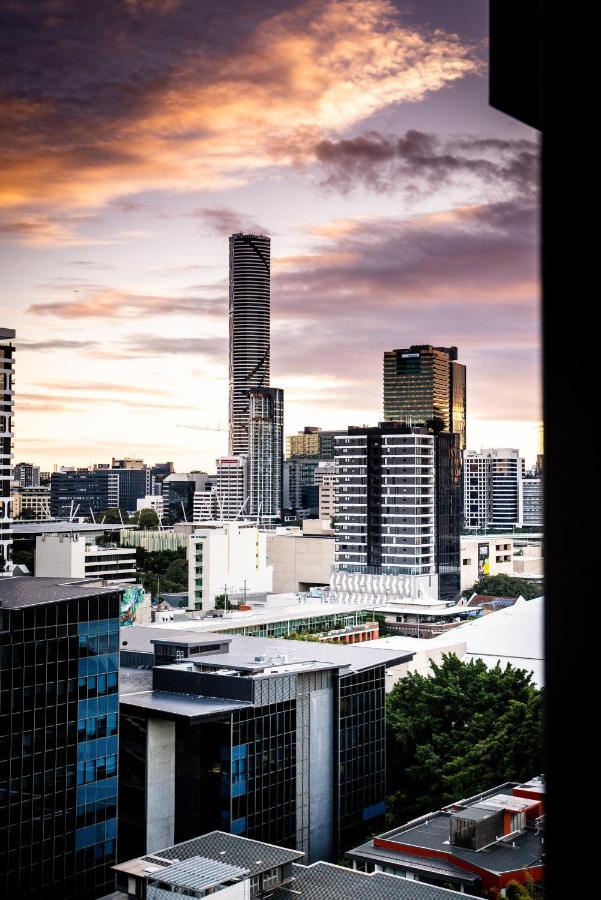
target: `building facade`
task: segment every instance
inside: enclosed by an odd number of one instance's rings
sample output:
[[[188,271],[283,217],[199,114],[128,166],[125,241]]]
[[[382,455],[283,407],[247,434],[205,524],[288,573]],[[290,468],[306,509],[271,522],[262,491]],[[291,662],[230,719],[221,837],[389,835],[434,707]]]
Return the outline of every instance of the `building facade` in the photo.
[[[157,666],[149,677],[150,693],[140,694],[139,675],[133,675],[131,695],[125,689],[122,696],[121,792],[120,853],[126,859],[216,829],[301,850],[312,860],[334,858],[353,844],[354,836],[375,829],[383,821],[385,802],[385,717],[384,682],[386,665],[397,659],[392,654],[327,644],[296,642],[291,662],[289,642],[251,638],[185,634],[160,632],[151,639]],[[131,662],[140,665],[144,654],[131,652]],[[148,629],[138,629],[138,638],[148,642]],[[148,760],[146,773],[139,760]]]
[[[0,327],[0,576],[10,569],[12,557],[11,516],[11,479],[13,424],[13,406],[14,348],[15,330]]]
[[[522,526],[524,461],[517,449],[505,448],[482,449],[480,452],[470,451],[465,454],[463,475],[464,489],[464,518],[466,528],[484,529],[488,527],[507,528]]]
[[[457,347],[434,347],[430,345],[415,345],[408,348],[386,351],[384,355],[384,421],[401,421],[416,426],[426,426],[436,432],[443,431],[459,434],[460,449],[464,450],[466,446],[466,367],[457,361]]]
[[[50,505],[50,489],[46,487],[23,487],[14,491],[12,498],[12,514],[14,519],[18,519],[22,517],[38,520],[47,520],[51,518]]]
[[[320,461],[315,471],[314,476],[315,483],[318,487],[319,493],[318,499],[319,505],[318,515],[320,520],[332,520],[336,514],[336,469],[335,460],[329,461]]]
[[[319,493],[314,477],[320,461],[317,457],[295,457],[284,461],[283,466],[284,471],[283,478],[283,508],[294,510],[308,510],[314,514],[318,514],[319,502]]]
[[[522,522],[523,526],[543,528],[544,524],[544,510],[543,499],[544,493],[542,476],[538,475],[526,475],[522,480]]]
[[[283,494],[283,439],[284,391],[276,388],[262,388],[250,390],[249,449],[249,514],[252,519],[261,523],[268,523],[281,517]]]
[[[434,435],[426,428],[411,428],[400,423],[382,423],[376,428],[349,427],[348,434],[337,439],[336,464],[337,485],[336,504],[336,564],[339,571],[363,575],[433,576],[436,572],[435,483],[436,460]]]
[[[251,523],[219,522],[211,526],[196,529],[189,539],[188,558],[188,605],[190,609],[206,612],[215,607],[215,597],[227,593],[271,592],[273,583],[273,571],[266,561],[266,535]]]
[[[211,478],[205,473],[175,473],[165,477],[162,484],[163,495],[163,516],[166,524],[173,524],[181,522],[192,522],[194,518],[194,497],[196,492],[207,490],[211,488]]]
[[[19,486],[23,488],[36,488],[40,486],[40,467],[29,463],[18,463],[14,465],[13,476],[13,481]]]
[[[250,411],[249,390],[270,386],[270,238],[264,235],[236,233],[229,238],[229,453],[233,455],[248,454],[250,445],[249,423]]]
[[[119,615],[122,589],[55,579],[24,577],[0,580],[0,895],[35,900],[66,898],[90,900],[112,891],[114,882],[110,867],[115,864],[117,831]]]
[[[216,490],[216,499],[218,510],[216,517],[223,521],[231,521],[238,518],[243,518],[249,514],[248,469],[248,456],[227,456],[217,459],[217,472],[215,484]]]
[[[136,582],[136,554],[134,548],[121,547],[116,544],[96,544],[96,536],[76,531],[70,531],[66,533],[53,533],[41,534],[36,537],[35,550],[35,577],[92,578],[114,579],[130,583]]]
[[[52,518],[70,518],[78,516],[87,516],[99,514],[106,510],[119,508],[119,478],[117,472],[106,469],[84,469],[80,470],[53,472],[51,476],[50,501]]]

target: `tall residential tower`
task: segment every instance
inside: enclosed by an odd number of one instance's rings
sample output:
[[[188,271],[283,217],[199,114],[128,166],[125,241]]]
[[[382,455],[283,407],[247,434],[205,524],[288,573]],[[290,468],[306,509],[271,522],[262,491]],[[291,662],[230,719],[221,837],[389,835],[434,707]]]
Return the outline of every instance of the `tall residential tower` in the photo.
[[[0,328],[0,575],[8,568],[12,555],[11,507],[10,499],[11,491],[12,426],[13,410],[13,379],[15,330]]]
[[[250,389],[267,388],[270,384],[270,238],[264,235],[236,233],[229,237],[229,451],[231,455],[248,454],[249,448]]]

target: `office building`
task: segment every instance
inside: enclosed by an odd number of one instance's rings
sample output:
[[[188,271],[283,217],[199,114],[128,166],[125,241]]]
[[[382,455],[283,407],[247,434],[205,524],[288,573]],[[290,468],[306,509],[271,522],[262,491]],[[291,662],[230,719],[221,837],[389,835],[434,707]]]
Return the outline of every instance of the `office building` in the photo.
[[[198,523],[218,520],[219,516],[219,508],[217,500],[217,492],[215,487],[210,487],[207,489],[194,492],[193,501],[193,522]]]
[[[434,347],[430,345],[415,345],[408,348],[386,351],[384,355],[384,421],[401,421],[414,426],[427,426],[435,432],[442,431],[460,434],[460,449],[464,451],[466,444],[466,367],[457,361],[457,348]]]
[[[12,497],[12,513],[13,519],[28,518],[35,520],[47,520],[51,518],[50,505],[50,489],[46,487],[24,487],[14,490]]]
[[[270,384],[270,238],[264,235],[237,233],[229,237],[229,455],[248,454],[250,449],[250,436],[249,429],[250,407],[249,391],[255,388],[267,388]]]
[[[471,895],[397,877],[379,871],[369,874],[343,866],[322,862],[307,865],[303,863],[303,853],[219,831],[214,831],[146,856],[121,863],[114,867],[117,887],[120,892],[114,900],[157,900],[172,892],[185,891],[188,896],[201,897],[209,893],[218,900],[247,900],[260,897],[270,897],[274,900],[289,900],[292,896],[298,900],[356,900],[367,897],[371,900],[451,900],[460,896],[469,900]]]
[[[272,568],[266,563],[266,535],[250,522],[218,522],[213,525],[197,528],[189,538],[188,559],[189,572],[188,581],[188,605],[190,609],[204,611],[214,608],[216,597],[225,593],[262,592],[271,592],[273,579]]]
[[[211,488],[211,478],[205,473],[195,472],[193,473],[176,473],[166,476],[162,481],[163,497],[163,508],[164,524],[172,524],[180,522],[192,522],[194,515],[194,498],[195,492]]]
[[[463,453],[460,445],[461,439],[459,433],[439,432],[435,436],[436,467],[435,472],[436,518],[436,561],[439,589],[439,599],[450,602],[457,600],[460,593],[461,572],[460,559],[460,541],[463,519],[462,475]]]
[[[22,463],[15,464],[13,471],[13,482],[17,485],[23,488],[35,488],[40,486],[40,467],[36,466],[31,463]]]
[[[150,491],[151,486],[150,473],[141,461],[123,460],[116,461],[112,462],[125,463],[130,463],[130,465],[120,465],[107,470],[116,476],[118,484],[118,506],[123,512],[132,513],[136,511],[138,500],[146,496]]]
[[[11,518],[11,477],[13,426],[13,407],[14,345],[15,333],[13,329],[0,328],[0,576],[10,571],[12,555]]]
[[[283,466],[283,507],[293,512],[305,510],[312,514],[317,515],[319,508],[319,491],[315,482],[315,473],[320,461],[317,457],[295,457],[284,461]]]
[[[109,509],[119,509],[119,477],[116,470],[104,469],[84,469],[80,470],[53,472],[51,476],[50,503],[52,518],[72,518],[79,516],[97,515]]]
[[[335,460],[330,461],[320,461],[314,473],[314,479],[315,483],[318,487],[318,516],[320,520],[331,520],[335,517],[336,511],[336,469]]]
[[[293,459],[299,457],[315,457],[322,460],[334,460],[335,450],[335,436],[345,434],[344,430],[332,431],[326,431],[314,426],[306,426],[303,431],[286,437],[286,459]]]
[[[137,499],[136,504],[136,510],[140,512],[145,509],[150,509],[156,512],[160,522],[164,514],[164,499],[162,494],[155,494],[153,493]]]
[[[345,647],[327,643],[293,642],[135,626],[127,631],[128,645],[122,657],[122,667],[120,786],[120,859],[140,856],[217,829],[305,851],[309,861],[335,858],[383,821],[385,805],[385,720],[384,685],[386,666],[400,662],[408,655],[385,651],[369,652],[368,645]],[[156,666],[144,675],[141,665]]]
[[[415,881],[448,886],[480,896],[485,892],[502,892],[510,881],[525,882],[529,876],[536,885],[544,881],[544,779],[537,777],[523,784],[509,782],[421,817],[376,837],[346,854],[353,867],[369,872],[382,871]]]
[[[275,388],[262,388],[250,390],[249,451],[249,514],[252,519],[267,524],[281,517],[283,493],[283,431],[284,397],[283,390]]]
[[[370,595],[377,602],[385,602],[387,598],[416,598],[420,596],[436,597],[438,592],[435,494],[436,438],[428,428],[413,428],[399,422],[389,422],[373,427],[349,427],[347,434],[337,438],[336,461],[337,486],[336,503],[336,571],[332,573],[331,590],[336,600],[345,598],[367,602]]]
[[[116,863],[117,811],[119,620],[122,588],[62,579],[16,577],[0,581],[0,895],[9,898],[93,900],[111,891],[115,881],[110,868]]]
[[[98,533],[79,529],[53,531],[49,529],[37,535],[35,543],[35,576],[39,577],[111,579],[131,583],[136,582],[136,554],[134,548],[122,547],[115,543],[97,543]]]
[[[165,477],[174,473],[174,466],[173,462],[166,462],[164,463],[156,463],[150,468],[151,488],[151,492],[153,493],[162,494],[162,484]]]
[[[529,527],[544,528],[543,484],[542,476],[536,475],[525,475],[522,480],[522,526]]]
[[[216,499],[218,511],[215,517],[223,521],[231,521],[238,518],[246,518],[249,514],[248,471],[248,456],[226,456],[218,458],[216,462],[217,472],[215,481]]]
[[[479,453],[471,450],[465,454],[463,475],[464,491],[464,518],[466,528],[510,528],[522,525],[523,480],[525,465],[517,449],[482,449]]]

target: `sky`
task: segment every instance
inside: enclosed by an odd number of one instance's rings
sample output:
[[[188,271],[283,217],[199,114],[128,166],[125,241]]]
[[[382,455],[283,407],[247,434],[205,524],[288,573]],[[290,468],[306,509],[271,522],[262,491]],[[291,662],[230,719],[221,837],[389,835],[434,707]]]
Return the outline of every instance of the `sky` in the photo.
[[[240,229],[267,232],[272,238],[272,385],[285,389],[285,433],[313,424],[329,429],[381,420],[383,351],[416,343],[457,346],[467,368],[468,450],[491,446],[518,447],[531,463],[539,449],[541,420],[538,246],[538,133],[488,106],[487,5],[483,0],[398,0],[227,0],[99,0],[81,5],[65,0],[4,0],[0,14],[0,45],[6,69],[0,84],[0,109],[4,132],[0,154],[0,252],[3,272],[0,325],[17,331],[15,461],[27,460],[49,470],[55,465],[85,465],[133,454],[151,462],[173,460],[177,470],[214,470],[216,457],[227,451],[228,235]]]

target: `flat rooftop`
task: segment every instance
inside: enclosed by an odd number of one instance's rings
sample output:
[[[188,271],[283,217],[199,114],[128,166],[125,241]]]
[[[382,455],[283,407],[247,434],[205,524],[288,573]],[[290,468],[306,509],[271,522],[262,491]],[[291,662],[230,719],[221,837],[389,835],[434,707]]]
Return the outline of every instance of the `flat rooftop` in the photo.
[[[112,531],[125,529],[134,527],[135,526],[109,525],[105,525],[89,523],[80,523],[64,521],[21,521],[12,523],[12,530],[14,535],[18,536],[66,533],[102,533],[106,531]]]
[[[312,661],[346,667],[351,671],[359,671],[383,664],[387,667],[409,661],[413,654],[404,650],[375,648],[371,649],[368,642],[347,645],[236,635],[229,635],[229,653],[212,653],[204,657],[199,655],[197,659],[212,665],[215,661],[223,668],[232,668],[234,664],[250,666],[256,663],[255,656],[275,657],[287,656],[289,663]],[[206,639],[210,636],[216,644],[223,641],[223,634],[193,629],[188,622],[188,628],[180,631],[167,629],[161,625],[132,625],[120,631],[120,649],[140,653],[150,654],[154,652],[153,641],[180,643],[188,646],[198,638]]]
[[[91,579],[74,579],[51,577],[12,576],[0,577],[0,607],[8,609],[17,609],[66,600],[112,593],[125,586],[118,584],[103,586],[99,583],[91,583]]]

